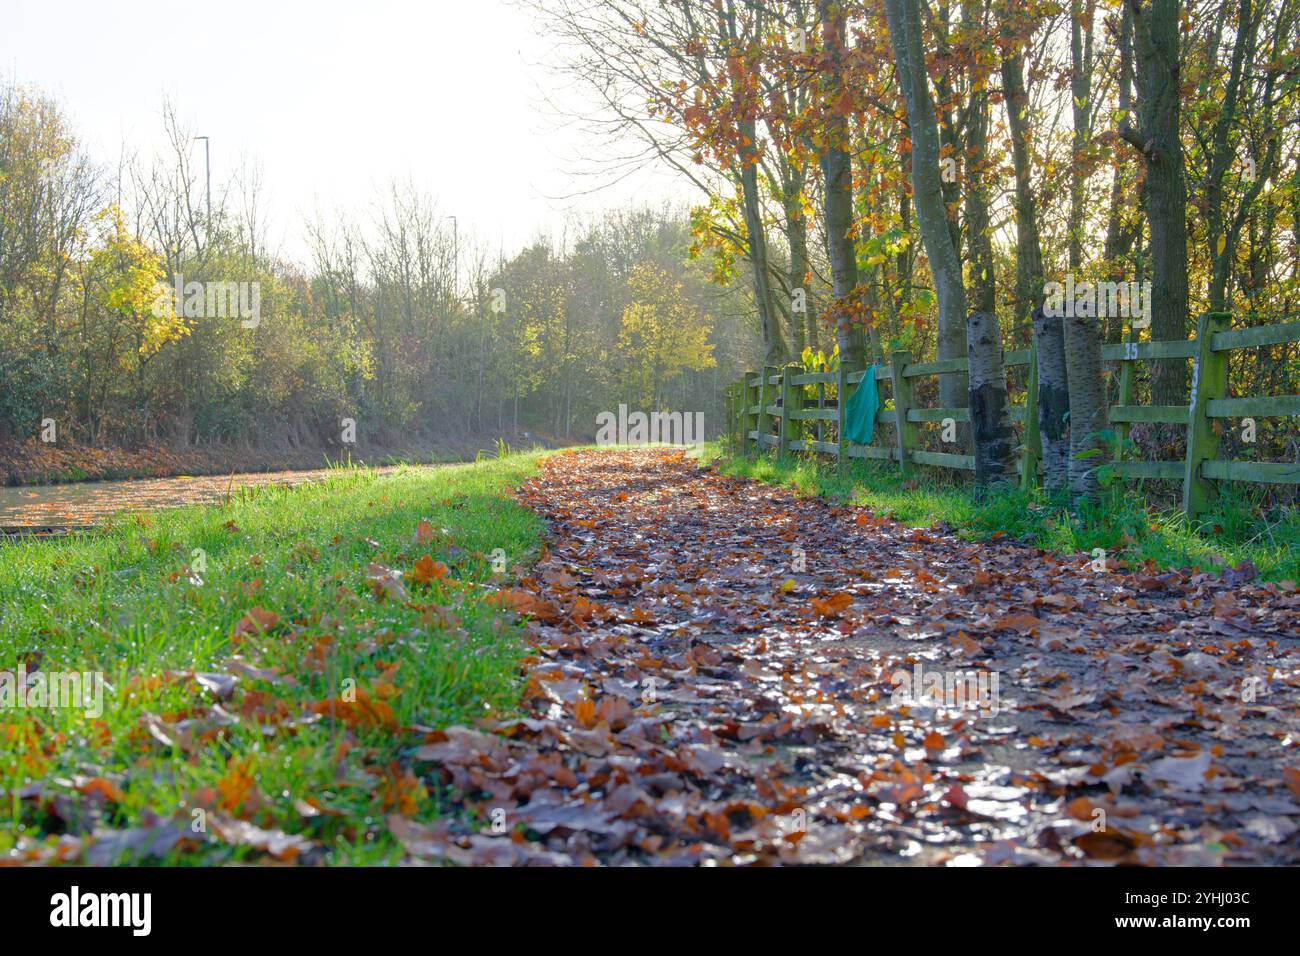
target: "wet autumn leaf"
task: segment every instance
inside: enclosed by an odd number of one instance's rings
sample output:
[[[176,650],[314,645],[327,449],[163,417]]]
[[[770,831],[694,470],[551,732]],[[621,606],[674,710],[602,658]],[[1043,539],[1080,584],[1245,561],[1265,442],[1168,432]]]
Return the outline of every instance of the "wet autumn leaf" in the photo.
[[[431,556],[427,554],[415,561],[412,571],[406,573],[406,578],[416,584],[427,585],[447,577],[449,573],[448,566],[443,562],[433,560]]]

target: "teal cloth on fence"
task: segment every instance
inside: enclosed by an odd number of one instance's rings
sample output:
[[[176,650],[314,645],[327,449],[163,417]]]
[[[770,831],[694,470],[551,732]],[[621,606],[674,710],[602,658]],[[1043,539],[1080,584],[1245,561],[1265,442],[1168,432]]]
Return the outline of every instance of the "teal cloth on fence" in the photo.
[[[873,364],[865,372],[862,380],[847,402],[845,417],[845,436],[853,442],[863,445],[872,444],[876,417],[880,407],[879,393],[875,374],[878,366]]]

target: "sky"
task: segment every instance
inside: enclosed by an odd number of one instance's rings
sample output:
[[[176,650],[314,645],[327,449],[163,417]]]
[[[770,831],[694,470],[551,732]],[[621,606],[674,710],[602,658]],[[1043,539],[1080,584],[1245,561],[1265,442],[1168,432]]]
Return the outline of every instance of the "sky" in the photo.
[[[594,183],[574,173],[592,171],[593,144],[556,114],[548,99],[565,108],[579,105],[552,70],[553,47],[529,14],[502,0],[259,0],[212,0],[202,3],[143,0],[5,0],[0,35],[0,76],[56,97],[94,158],[112,168],[125,151],[147,156],[162,143],[162,104],[168,99],[193,134],[210,136],[213,183],[220,183],[246,159],[260,165],[269,206],[271,247],[292,258],[306,257],[302,219],[339,209],[366,212],[390,180],[411,181],[433,197],[443,215],[456,216],[462,237],[474,235],[492,251],[515,251],[541,230],[560,231],[567,217],[637,200],[690,199],[690,194],[664,171],[648,171],[586,196]],[[202,172],[202,143],[194,154]]]

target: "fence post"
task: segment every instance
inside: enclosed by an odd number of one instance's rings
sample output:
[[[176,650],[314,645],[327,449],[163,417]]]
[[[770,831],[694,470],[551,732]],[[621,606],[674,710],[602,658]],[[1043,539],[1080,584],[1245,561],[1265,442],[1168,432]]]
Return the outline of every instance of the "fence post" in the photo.
[[[1125,357],[1121,361],[1117,405],[1130,407],[1133,403],[1135,365],[1137,361],[1129,356],[1135,351],[1130,347],[1138,342],[1138,332],[1131,325],[1125,337]],[[1123,447],[1130,434],[1130,422],[1119,422],[1114,427],[1122,456]]]
[[[781,373],[781,409],[778,453],[781,458],[787,457],[790,450],[791,431],[794,421],[791,416],[795,409],[795,386],[791,383],[792,376],[803,367],[798,365],[786,364]]]
[[[734,426],[738,443],[735,448],[739,452],[743,451],[745,444],[745,422],[747,414],[747,384],[743,376],[736,384],[734,388]]]
[[[759,387],[758,416],[757,423],[756,452],[761,455],[766,447],[765,437],[771,432],[770,416],[768,412],[770,386],[768,382],[769,374],[775,367],[764,364],[762,368]]]
[[[914,399],[911,380],[904,377],[903,373],[906,366],[911,364],[911,355],[909,351],[902,350],[891,353],[891,375],[896,417],[896,440],[898,453],[900,472],[904,477],[910,476],[912,469],[911,451],[919,445],[919,425],[907,421],[907,412],[912,406]]]
[[[826,387],[824,382],[818,382],[816,386],[817,400],[817,408],[819,416],[823,414],[825,407],[825,397]],[[815,439],[820,443],[824,443],[825,438],[826,424],[824,419],[820,417],[816,420],[814,429]]]
[[[746,443],[745,432],[745,425],[748,412],[748,384],[743,376],[735,386],[735,427],[738,441],[737,450],[742,452]]]
[[[747,370],[742,374],[740,427],[741,435],[741,450],[748,457],[748,427],[751,414],[750,409],[752,405],[751,396],[751,383],[752,371]]]
[[[837,469],[842,469],[845,461],[848,457],[848,443],[845,435],[846,423],[847,388],[847,369],[841,355],[837,365],[837,436],[836,451]]]
[[[1028,493],[1036,486],[1038,465],[1042,455],[1038,416],[1038,378],[1036,342],[1030,348],[1029,366],[1023,430],[1021,488]]]
[[[1193,365],[1187,434],[1186,466],[1182,507],[1186,515],[1192,517],[1206,510],[1214,500],[1216,493],[1214,483],[1201,474],[1202,463],[1218,456],[1218,438],[1206,413],[1207,401],[1225,397],[1227,388],[1228,352],[1213,352],[1212,339],[1216,333],[1227,330],[1230,324],[1230,314],[1221,312],[1203,314],[1198,321],[1196,357]]]
[[[751,456],[756,446],[750,444],[749,432],[753,430],[757,436],[759,427],[758,408],[760,396],[758,378],[759,372],[749,371],[746,374],[746,400],[745,423],[745,447],[747,456]]]
[[[734,453],[737,447],[736,440],[739,431],[738,422],[738,414],[740,406],[738,393],[739,383],[731,383],[728,387],[726,393],[727,434],[729,450]]]

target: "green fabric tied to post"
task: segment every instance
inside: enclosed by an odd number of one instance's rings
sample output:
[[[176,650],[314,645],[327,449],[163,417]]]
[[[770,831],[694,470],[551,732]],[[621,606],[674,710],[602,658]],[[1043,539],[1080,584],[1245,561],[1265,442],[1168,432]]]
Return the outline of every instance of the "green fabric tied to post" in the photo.
[[[859,445],[869,445],[873,442],[876,417],[880,407],[880,398],[875,374],[878,366],[873,364],[864,373],[863,378],[854,392],[848,399],[845,412],[845,437]]]

